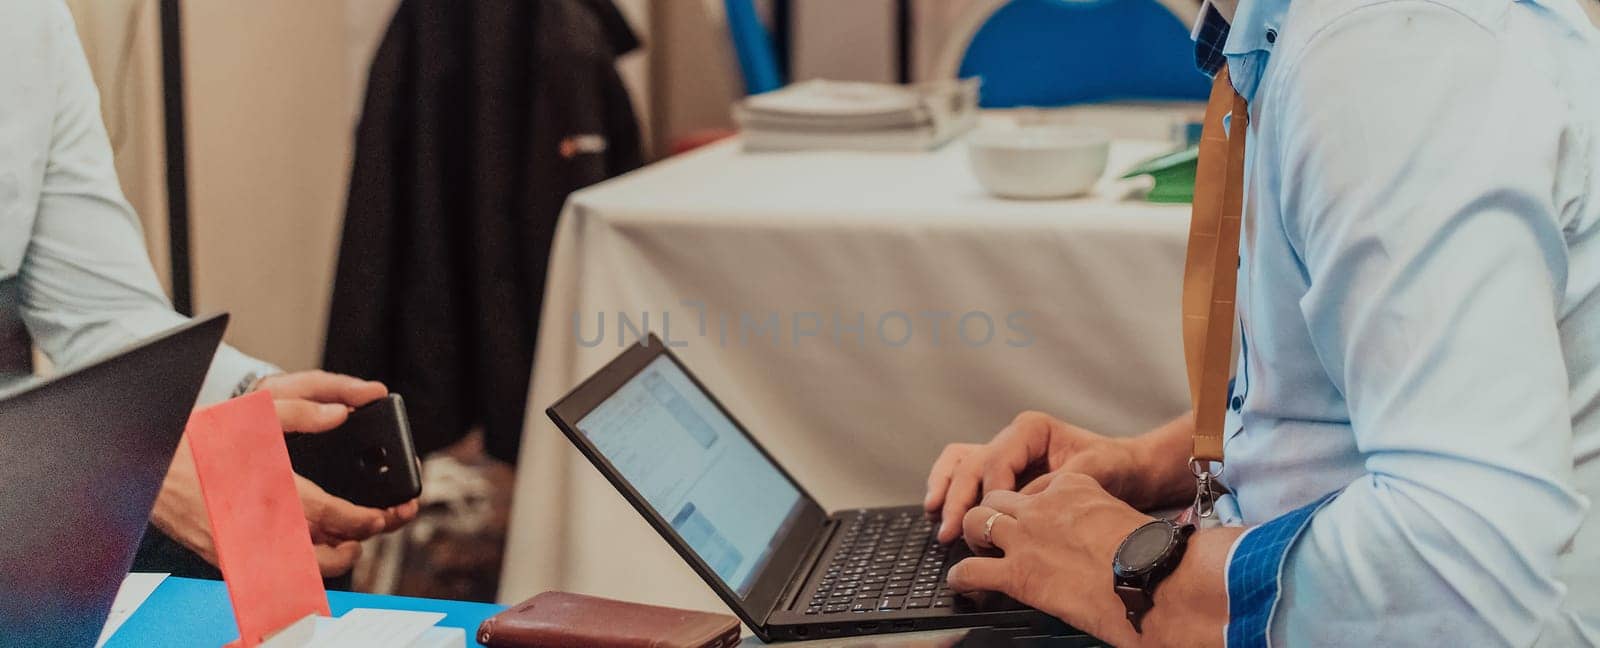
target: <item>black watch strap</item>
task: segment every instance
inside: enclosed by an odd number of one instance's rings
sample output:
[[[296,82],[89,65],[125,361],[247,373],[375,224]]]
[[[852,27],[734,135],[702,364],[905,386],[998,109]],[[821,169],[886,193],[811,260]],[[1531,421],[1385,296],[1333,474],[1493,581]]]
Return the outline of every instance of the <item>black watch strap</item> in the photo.
[[[1124,605],[1126,612],[1126,617],[1136,632],[1142,633],[1142,618],[1154,607],[1153,592],[1147,590],[1145,586],[1137,586],[1118,583],[1115,587],[1116,593]]]

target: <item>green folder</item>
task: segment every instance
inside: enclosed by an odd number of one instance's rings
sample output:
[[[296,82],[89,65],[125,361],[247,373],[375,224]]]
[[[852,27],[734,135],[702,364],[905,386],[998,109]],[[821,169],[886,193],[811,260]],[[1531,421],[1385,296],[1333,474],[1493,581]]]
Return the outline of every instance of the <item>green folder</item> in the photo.
[[[1146,197],[1146,201],[1160,203],[1188,203],[1193,201],[1196,174],[1198,163],[1198,146],[1154,157],[1141,162],[1121,176],[1122,180],[1148,174],[1154,178],[1155,184]]]

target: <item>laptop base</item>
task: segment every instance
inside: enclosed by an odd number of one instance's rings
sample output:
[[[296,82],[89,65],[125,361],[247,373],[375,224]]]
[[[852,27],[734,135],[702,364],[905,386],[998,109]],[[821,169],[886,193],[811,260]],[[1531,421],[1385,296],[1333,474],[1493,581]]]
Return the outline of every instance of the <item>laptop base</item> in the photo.
[[[931,542],[932,525],[919,505],[844,511],[831,516],[825,547],[812,562],[804,584],[783,609],[774,612],[761,632],[764,641],[782,641],[985,626],[1022,629],[1053,635],[1082,634],[1056,619],[999,594],[988,594],[976,598],[952,594],[944,585],[948,567],[973,554],[962,541],[944,547]]]

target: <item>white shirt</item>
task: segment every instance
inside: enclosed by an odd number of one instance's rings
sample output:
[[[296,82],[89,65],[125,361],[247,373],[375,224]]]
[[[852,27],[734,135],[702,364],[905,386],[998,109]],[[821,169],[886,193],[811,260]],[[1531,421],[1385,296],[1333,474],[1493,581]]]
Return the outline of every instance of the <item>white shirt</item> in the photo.
[[[119,350],[130,343],[185,322],[185,318],[174,312],[160,287],[145,249],[138,219],[121,193],[92,78],[68,8],[59,1],[0,2],[0,127],[0,279],[20,282],[20,313],[32,338],[57,367],[68,368]],[[226,399],[248,375],[274,372],[275,368],[224,346],[218,353],[201,393],[202,403]]]
[[[1230,645],[1593,645],[1600,642],[1600,526],[1590,504],[1600,495],[1600,34],[1575,0],[1242,0],[1223,48],[1235,86],[1250,102],[1246,198],[1238,299],[1243,347],[1229,419],[1225,475],[1244,522],[1253,525],[1229,556]]]

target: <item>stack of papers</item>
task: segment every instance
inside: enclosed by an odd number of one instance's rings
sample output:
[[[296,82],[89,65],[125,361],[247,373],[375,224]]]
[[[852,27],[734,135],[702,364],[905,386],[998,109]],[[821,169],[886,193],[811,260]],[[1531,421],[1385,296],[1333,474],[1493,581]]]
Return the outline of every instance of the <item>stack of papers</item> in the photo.
[[[360,608],[351,610],[339,618],[308,616],[259,645],[263,648],[462,648],[466,643],[463,629],[439,627],[434,624],[447,616],[442,613],[371,609]]]
[[[310,615],[274,634],[259,646],[266,648],[463,648],[467,637],[463,629],[435,625],[447,616],[443,613],[379,609],[357,608],[337,618]],[[135,613],[169,575],[164,573],[130,573],[120,587],[101,635],[95,646],[99,648]]]
[[[821,149],[883,151],[919,151],[933,149],[968,131],[976,124],[979,80],[967,79],[902,85],[816,80],[798,83],[777,91],[749,97],[735,106],[735,117],[741,127],[746,150],[763,151]]]

